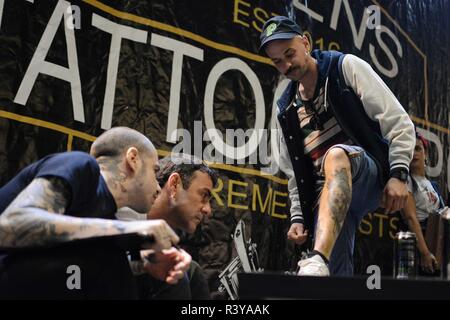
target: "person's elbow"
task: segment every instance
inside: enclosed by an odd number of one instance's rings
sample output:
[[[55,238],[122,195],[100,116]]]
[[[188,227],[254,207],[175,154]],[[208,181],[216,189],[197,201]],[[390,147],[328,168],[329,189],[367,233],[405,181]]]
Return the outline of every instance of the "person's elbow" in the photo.
[[[31,216],[33,211],[28,208],[7,208],[0,216],[0,248],[9,248],[22,247],[23,243],[27,243],[27,239],[29,234],[30,227],[34,224],[29,222],[32,222],[36,220]]]
[[[7,213],[6,209],[0,216],[0,248],[7,248],[12,246],[13,242],[14,232],[11,232],[13,228],[14,224],[14,219],[15,213],[12,211],[8,211]]]

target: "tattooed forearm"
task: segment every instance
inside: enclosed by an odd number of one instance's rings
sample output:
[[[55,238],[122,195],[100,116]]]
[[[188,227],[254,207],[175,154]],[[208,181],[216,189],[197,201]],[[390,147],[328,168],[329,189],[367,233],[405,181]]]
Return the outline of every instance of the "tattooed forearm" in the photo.
[[[337,169],[334,173],[333,178],[327,181],[328,194],[329,194],[328,202],[331,212],[334,223],[334,232],[337,236],[339,234],[341,229],[351,202],[352,192],[348,174],[346,168]]]
[[[69,240],[69,232],[59,231],[58,232],[54,217],[60,217],[54,214],[49,214],[40,209],[29,208],[25,208],[19,211],[13,211],[7,214],[0,222],[1,229],[0,236],[0,246],[9,248],[42,246],[51,245],[55,243],[64,242]],[[47,215],[44,220],[42,217],[43,213]]]
[[[71,190],[63,180],[58,178],[37,178],[28,185],[5,210],[0,216],[0,247],[7,248],[44,246],[78,239],[100,236],[114,235],[133,232],[138,232],[144,228],[145,224],[137,225],[114,220],[79,218],[63,215],[70,201]]]
[[[5,215],[0,215],[0,247],[6,248],[33,247],[45,246],[63,242],[94,237],[114,235],[138,232],[144,232],[149,230],[148,224],[152,221],[126,222],[105,219],[83,218],[79,218],[49,213],[41,209],[35,208],[23,208],[19,210],[12,211]]]

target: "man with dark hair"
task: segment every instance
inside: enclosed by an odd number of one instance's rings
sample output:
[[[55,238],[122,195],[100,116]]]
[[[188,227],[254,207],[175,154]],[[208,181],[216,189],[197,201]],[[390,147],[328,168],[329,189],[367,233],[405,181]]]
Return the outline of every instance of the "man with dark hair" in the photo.
[[[182,230],[188,233],[194,233],[197,227],[205,216],[209,216],[211,212],[210,200],[211,196],[211,191],[217,180],[217,174],[204,163],[191,156],[173,154],[160,160],[160,170],[157,175],[157,179],[162,189],[160,195],[155,201],[154,205],[149,213],[150,219],[164,219],[173,228]]]
[[[212,189],[217,181],[217,174],[204,163],[195,157],[183,154],[173,154],[160,160],[160,169],[157,174],[157,179],[162,189],[160,194],[146,217],[142,216],[131,215],[126,211],[118,211],[118,218],[126,220],[135,219],[163,219],[173,228],[190,234],[194,233],[204,217],[211,215],[210,201]],[[199,265],[193,260],[184,279],[179,281],[175,286],[166,284],[160,279],[146,275],[139,276],[138,281],[142,299],[189,299],[202,300],[210,298],[208,284]],[[147,270],[158,267],[158,263],[149,263],[143,260],[144,266],[141,270]],[[156,262],[163,263],[168,259],[163,257],[155,256]]]
[[[299,275],[353,275],[353,254],[355,233],[363,216],[377,208],[381,199],[386,213],[397,211],[404,207],[408,194],[406,182],[414,147],[414,126],[400,103],[382,80],[367,63],[354,55],[331,51],[311,50],[311,44],[295,21],[286,17],[278,16],[267,20],[262,29],[260,50],[264,51],[274,64],[278,71],[291,80],[278,102],[278,121],[282,132],[280,142],[280,166],[289,178],[288,188],[291,201],[291,227],[288,233],[288,238],[300,244],[306,240],[308,235],[305,226],[311,231],[315,227],[313,251],[309,252],[309,257],[299,262]]]
[[[114,220],[117,208],[126,206],[137,212],[148,212],[160,190],[154,173],[159,170],[157,154],[153,145],[144,135],[130,128],[118,127],[106,131],[92,145],[91,156],[82,152],[67,152],[50,155],[26,167],[13,179],[0,189],[0,246],[8,254],[0,260],[0,298],[136,298],[136,289],[133,282],[125,252],[114,243],[106,241],[84,241],[93,237],[116,236],[134,233],[152,237],[155,242],[149,247],[157,251],[169,248],[180,240],[164,220],[126,222]],[[76,266],[82,271],[81,290],[71,290],[66,284],[68,266]],[[167,269],[166,275],[178,279],[189,265],[181,261],[178,270]]]

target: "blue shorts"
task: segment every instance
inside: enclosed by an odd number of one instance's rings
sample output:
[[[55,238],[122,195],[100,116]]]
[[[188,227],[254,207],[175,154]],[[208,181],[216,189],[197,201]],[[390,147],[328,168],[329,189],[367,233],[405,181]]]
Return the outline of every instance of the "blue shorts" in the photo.
[[[373,159],[361,147],[338,144],[331,148],[337,147],[344,150],[348,156],[351,164],[352,186],[352,197],[350,206],[340,233],[337,239],[330,258],[329,264],[330,274],[336,276],[349,276],[353,275],[353,258],[355,235],[362,219],[365,215],[377,209],[380,203],[383,189],[378,174],[378,169]]]

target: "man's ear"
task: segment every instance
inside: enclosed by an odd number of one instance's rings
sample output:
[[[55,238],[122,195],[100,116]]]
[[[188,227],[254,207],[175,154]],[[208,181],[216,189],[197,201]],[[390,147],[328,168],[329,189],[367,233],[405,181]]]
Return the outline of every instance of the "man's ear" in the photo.
[[[311,51],[311,46],[308,36],[304,35],[301,36],[301,41],[305,47],[305,48],[308,53],[308,55]]]
[[[175,197],[179,189],[177,188],[182,187],[182,181],[181,177],[178,172],[173,172],[169,177],[167,183],[170,192],[170,196],[173,197]]]
[[[136,173],[142,164],[141,163],[139,152],[136,147],[131,147],[127,149],[125,156],[125,161],[127,169],[133,172],[134,173]]]

